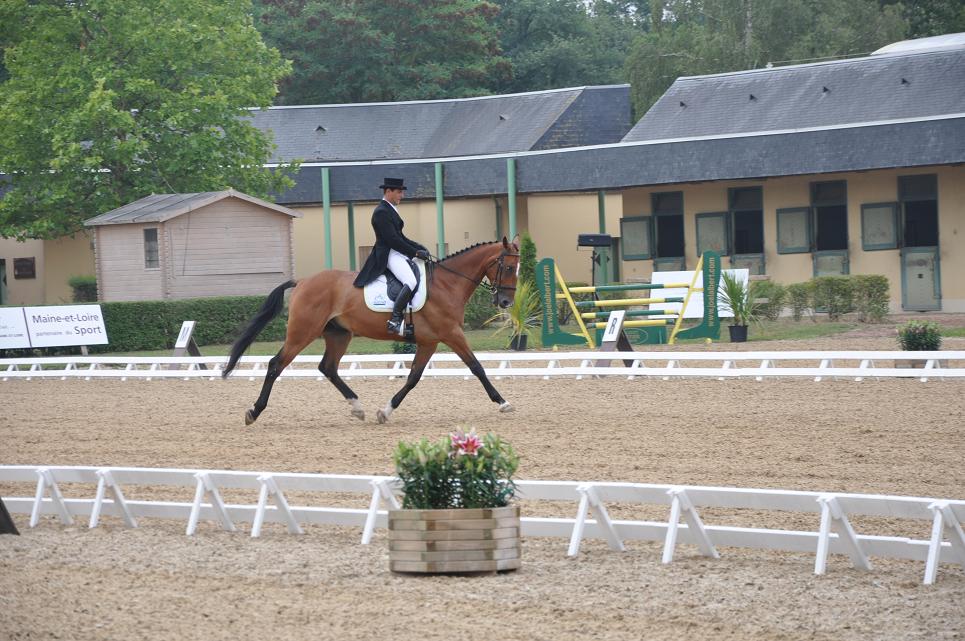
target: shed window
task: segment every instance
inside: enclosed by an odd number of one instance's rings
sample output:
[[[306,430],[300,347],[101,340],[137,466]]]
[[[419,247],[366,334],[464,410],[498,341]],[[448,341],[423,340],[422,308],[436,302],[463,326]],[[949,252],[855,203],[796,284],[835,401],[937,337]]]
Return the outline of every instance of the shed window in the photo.
[[[14,279],[32,279],[36,278],[36,264],[35,257],[29,257],[25,258],[14,258],[13,262],[14,266]]]
[[[159,260],[158,233],[158,228],[146,228],[143,230],[144,252],[144,264],[146,269],[155,269],[160,267]]]

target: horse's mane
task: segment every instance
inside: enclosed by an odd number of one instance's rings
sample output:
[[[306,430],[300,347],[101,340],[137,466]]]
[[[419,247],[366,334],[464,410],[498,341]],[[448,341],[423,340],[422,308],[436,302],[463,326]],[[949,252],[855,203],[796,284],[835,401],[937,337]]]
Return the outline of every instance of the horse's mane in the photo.
[[[437,262],[442,262],[466,253],[479,247],[494,244],[502,241],[489,241],[487,242],[482,242],[474,244],[468,247],[448,255]]]

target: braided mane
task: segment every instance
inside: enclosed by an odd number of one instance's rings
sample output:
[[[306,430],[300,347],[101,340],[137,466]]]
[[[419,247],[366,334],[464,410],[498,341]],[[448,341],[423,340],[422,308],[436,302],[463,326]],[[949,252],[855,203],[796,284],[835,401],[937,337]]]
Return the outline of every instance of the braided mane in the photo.
[[[442,262],[468,252],[474,249],[482,246],[489,245],[501,242],[502,241],[490,241],[486,242],[482,242],[474,244],[468,247],[451,254],[450,254],[438,261]]]

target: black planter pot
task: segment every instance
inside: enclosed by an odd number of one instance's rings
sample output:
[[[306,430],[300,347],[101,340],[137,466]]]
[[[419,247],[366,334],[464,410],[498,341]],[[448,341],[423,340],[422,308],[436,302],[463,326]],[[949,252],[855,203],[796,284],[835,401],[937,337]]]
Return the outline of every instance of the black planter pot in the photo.
[[[528,335],[524,334],[520,334],[522,335],[513,336],[510,343],[510,349],[517,351],[525,351],[527,347],[527,343]]]
[[[730,342],[734,343],[747,341],[747,335],[748,325],[730,325],[729,328]]]

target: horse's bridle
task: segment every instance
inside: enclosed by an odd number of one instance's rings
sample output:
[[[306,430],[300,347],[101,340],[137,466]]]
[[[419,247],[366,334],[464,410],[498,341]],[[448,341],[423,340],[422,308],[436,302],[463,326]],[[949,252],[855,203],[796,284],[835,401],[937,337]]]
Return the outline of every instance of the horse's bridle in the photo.
[[[448,267],[436,259],[432,264],[472,282],[476,288],[482,283],[483,279],[488,277],[488,271],[494,264],[497,265],[495,283],[491,281],[488,287],[492,293],[494,306],[498,306],[498,302],[497,297],[500,292],[513,291],[515,296],[516,285],[511,286],[501,285],[505,266],[505,257],[514,257],[518,258],[521,254],[504,249],[498,258],[494,259],[487,264],[482,275],[479,279],[474,279]]]

